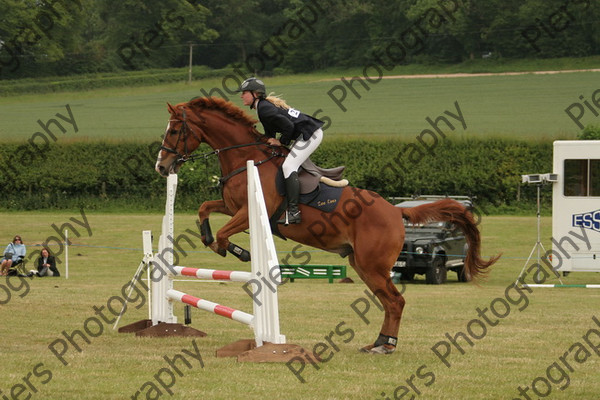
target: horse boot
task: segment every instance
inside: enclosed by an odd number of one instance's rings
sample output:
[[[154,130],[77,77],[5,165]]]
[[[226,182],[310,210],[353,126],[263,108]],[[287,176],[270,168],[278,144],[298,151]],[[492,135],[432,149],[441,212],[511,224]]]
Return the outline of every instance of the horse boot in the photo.
[[[288,202],[288,207],[282,219],[277,221],[279,222],[277,223],[286,225],[291,224],[297,224],[301,223],[301,213],[298,208],[298,204],[300,192],[300,184],[297,172],[293,172],[289,177],[285,179],[286,195]]]

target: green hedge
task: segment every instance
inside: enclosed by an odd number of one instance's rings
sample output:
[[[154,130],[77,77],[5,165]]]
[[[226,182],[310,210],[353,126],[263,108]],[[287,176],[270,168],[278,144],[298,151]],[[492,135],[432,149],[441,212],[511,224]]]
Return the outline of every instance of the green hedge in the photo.
[[[326,167],[347,165],[345,176],[355,186],[374,190],[385,196],[404,196],[416,194],[474,195],[480,200],[497,205],[513,205],[518,197],[532,198],[533,191],[520,185],[520,174],[552,172],[552,143],[494,139],[486,140],[443,140],[429,151],[410,142],[395,140],[370,141],[334,139],[324,141],[312,158],[319,165]],[[0,146],[0,184],[3,189],[0,207],[6,209],[68,208],[83,206],[87,208],[121,207],[136,209],[160,209],[164,196],[165,181],[153,170],[159,143],[91,143],[75,142],[53,144],[43,153],[34,152],[26,145],[8,143]],[[213,176],[221,174],[215,157],[206,161],[197,161],[184,167],[180,173],[177,204],[179,209],[194,209],[204,200],[219,198],[220,192],[214,188]]]
[[[64,77],[32,78],[9,80],[0,80],[0,95],[5,96],[21,94],[88,90],[100,88],[123,87],[130,87],[177,82],[188,82],[188,68],[173,68],[171,69],[159,69],[139,71],[123,71],[116,73],[101,73],[78,75]],[[213,77],[220,77],[232,72],[224,69],[213,70],[205,66],[194,66],[192,73],[192,80],[198,80]]]
[[[5,196],[0,201],[0,207],[11,209],[65,208],[81,207],[92,208],[111,207],[111,203],[136,209],[153,208],[163,202],[165,180],[153,170],[160,143],[143,144],[127,143],[83,143],[52,144],[44,153],[32,152],[28,145],[8,144],[0,145],[0,187],[11,189],[4,191]],[[197,163],[193,168],[186,167],[181,173],[180,195],[179,203],[181,207],[196,207],[199,201],[219,195],[204,178],[208,176],[217,175],[219,170],[216,164]]]
[[[454,195],[469,194],[496,204],[515,202],[519,191],[521,174],[552,171],[552,142],[530,142],[496,139],[484,140],[467,139],[463,140],[444,140],[429,152],[423,146],[415,146],[415,142],[404,142],[392,140],[379,142],[337,141],[329,145],[325,142],[313,159],[319,164],[328,165],[343,164],[347,165],[347,175],[354,185],[375,190],[386,196],[420,194],[445,194]]]

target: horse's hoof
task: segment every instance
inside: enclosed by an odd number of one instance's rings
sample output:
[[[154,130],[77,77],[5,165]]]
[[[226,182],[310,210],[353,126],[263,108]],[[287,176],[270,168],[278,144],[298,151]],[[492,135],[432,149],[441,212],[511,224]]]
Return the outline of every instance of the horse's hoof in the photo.
[[[365,353],[369,353],[370,351],[374,346],[375,345],[371,344],[359,349],[359,351]]]
[[[223,257],[225,257],[227,253],[225,249],[219,247],[217,243],[216,242],[209,245],[209,248],[216,253]]]
[[[391,346],[390,347],[386,347],[386,345],[375,346],[373,345],[369,345],[360,349],[360,352],[368,353],[369,354],[390,354],[394,352],[395,351],[395,347]]]
[[[246,250],[244,250],[242,254],[239,257],[240,260],[244,262],[248,262],[251,261],[251,257],[250,253]]]

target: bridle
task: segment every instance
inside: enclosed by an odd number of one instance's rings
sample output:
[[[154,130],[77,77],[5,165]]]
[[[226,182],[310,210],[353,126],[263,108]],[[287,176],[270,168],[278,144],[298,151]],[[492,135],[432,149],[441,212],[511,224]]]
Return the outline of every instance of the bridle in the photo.
[[[181,122],[181,126],[177,133],[177,140],[175,144],[174,148],[167,147],[163,143],[160,147],[160,149],[172,154],[175,154],[177,157],[176,163],[182,162],[186,162],[191,156],[191,154],[188,150],[187,145],[187,134],[189,129],[200,143],[202,139],[195,133],[193,129],[187,127],[188,126],[185,109],[182,109],[182,113],[183,119],[169,119],[169,128],[170,126],[171,122],[177,121]],[[177,149],[178,145],[181,140],[183,140],[184,146],[184,154],[179,153]],[[167,136],[168,132],[164,135]]]
[[[189,130],[201,144],[201,138],[188,126],[185,109],[182,109],[182,115],[183,119],[170,119],[169,124],[174,121],[181,121],[181,126],[177,133],[177,139],[174,148],[168,147],[163,144],[160,149],[177,156],[176,163],[182,163],[199,159],[207,159],[213,155],[218,155],[222,152],[229,150],[246,147],[264,145],[271,149],[271,154],[265,159],[257,162],[253,165],[259,166],[267,162],[276,157],[285,157],[286,155],[275,146],[268,145],[267,143],[259,141],[243,144],[233,145],[218,149],[214,149],[213,151],[199,154],[192,154],[188,151],[187,140],[186,140]],[[228,180],[232,177],[242,172],[246,171],[247,167],[243,166],[220,178],[219,179],[219,185],[223,185]],[[184,155],[177,150],[178,144],[183,139],[184,147]]]

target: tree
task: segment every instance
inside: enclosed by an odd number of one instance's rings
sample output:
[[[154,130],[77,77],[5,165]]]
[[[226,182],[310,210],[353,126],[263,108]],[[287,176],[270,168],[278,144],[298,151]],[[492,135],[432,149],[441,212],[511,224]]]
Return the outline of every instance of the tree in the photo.
[[[278,27],[284,23],[287,2],[268,0],[208,0],[203,2],[213,15],[209,22],[209,26],[219,33],[219,38],[209,45],[202,47],[206,55],[203,57],[208,65],[215,67],[222,67],[228,64],[249,62],[249,69],[254,69],[262,65],[253,65],[249,57],[253,54],[261,51],[260,46],[274,35]],[[267,63],[263,69],[272,69],[276,57],[271,60],[266,59]],[[272,56],[270,51],[266,56]],[[263,64],[257,62],[253,64]]]
[[[24,0],[26,1],[0,0],[0,15],[4,16],[0,23],[0,77],[16,77],[36,73],[43,73],[48,65],[63,58],[73,49],[79,45],[78,36],[72,34],[82,25],[82,3],[78,0],[44,1]]]
[[[119,67],[130,69],[140,69],[150,67],[168,67],[184,65],[188,41],[212,40],[217,36],[216,32],[205,25],[210,14],[209,10],[193,1],[177,0],[152,1],[130,0],[102,0],[100,8],[100,18],[104,26],[105,33],[103,43],[109,55]]]

